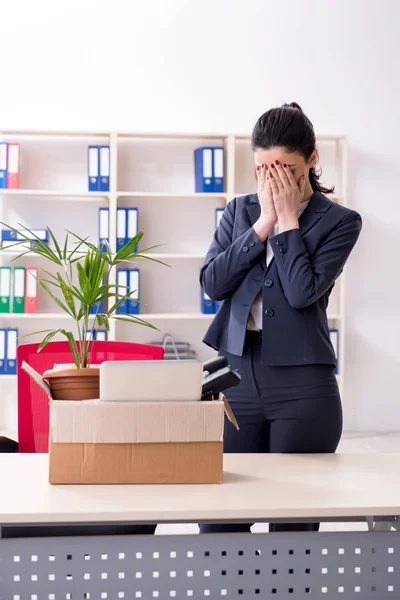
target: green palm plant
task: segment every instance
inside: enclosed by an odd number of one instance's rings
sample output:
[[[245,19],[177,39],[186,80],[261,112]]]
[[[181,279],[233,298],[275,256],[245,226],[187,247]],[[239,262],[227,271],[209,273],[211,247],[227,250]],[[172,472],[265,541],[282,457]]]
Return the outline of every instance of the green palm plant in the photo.
[[[168,266],[167,264],[146,255],[146,252],[160,246],[153,246],[140,251],[135,250],[144,234],[140,232],[126,243],[116,254],[112,253],[108,242],[105,248],[90,243],[87,238],[83,238],[67,230],[64,241],[60,244],[49,227],[46,228],[54,245],[53,249],[28,228],[21,226],[18,230],[4,223],[0,223],[16,234],[18,241],[12,246],[23,246],[23,251],[12,260],[18,260],[29,252],[46,259],[57,267],[55,275],[44,268],[40,270],[47,276],[38,275],[37,281],[40,286],[63,311],[69,315],[76,325],[78,333],[77,341],[72,332],[63,328],[39,331],[28,335],[46,334],[37,351],[41,350],[58,334],[64,335],[68,340],[76,369],[90,367],[95,335],[88,339],[90,320],[94,319],[93,328],[95,332],[100,326],[110,331],[110,320],[113,319],[139,325],[158,330],[155,326],[135,315],[117,312],[118,308],[127,300],[131,299],[136,290],[130,291],[123,295],[115,284],[108,283],[112,269],[124,263],[129,263],[137,259],[146,259]],[[99,307],[102,300],[111,305],[107,312],[99,312]],[[69,242],[72,237],[75,248],[69,250]],[[91,315],[93,307],[96,307],[96,312]]]

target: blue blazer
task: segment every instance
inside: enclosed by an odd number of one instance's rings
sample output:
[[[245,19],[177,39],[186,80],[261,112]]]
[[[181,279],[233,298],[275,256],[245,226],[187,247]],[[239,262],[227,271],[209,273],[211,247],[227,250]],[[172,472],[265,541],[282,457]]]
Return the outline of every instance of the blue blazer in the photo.
[[[274,256],[267,269],[266,262],[266,244],[260,242],[252,226],[260,216],[260,207],[257,194],[246,195],[233,199],[225,209],[201,270],[200,283],[212,300],[223,301],[202,342],[217,350],[224,350],[239,357],[243,354],[247,323],[251,307],[258,293],[262,289],[264,313],[263,318],[262,361],[269,366],[299,365],[316,363],[336,365],[336,358],[329,334],[327,308],[330,294],[359,236],[362,225],[361,216],[355,211],[333,202],[319,192],[315,192],[299,220],[300,229],[289,230],[269,238]]]

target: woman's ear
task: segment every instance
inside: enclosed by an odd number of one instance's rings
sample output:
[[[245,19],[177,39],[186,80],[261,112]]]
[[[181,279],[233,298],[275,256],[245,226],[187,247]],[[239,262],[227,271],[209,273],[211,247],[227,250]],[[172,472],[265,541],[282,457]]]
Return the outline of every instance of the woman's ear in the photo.
[[[308,163],[308,167],[311,169],[318,163],[319,157],[318,151],[316,148],[311,155]]]

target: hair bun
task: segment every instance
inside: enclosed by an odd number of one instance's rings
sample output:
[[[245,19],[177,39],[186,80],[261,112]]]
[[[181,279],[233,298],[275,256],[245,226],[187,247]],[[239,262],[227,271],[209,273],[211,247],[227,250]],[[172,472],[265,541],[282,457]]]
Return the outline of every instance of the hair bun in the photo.
[[[298,110],[302,112],[303,112],[302,108],[301,107],[298,103],[294,102],[285,105],[286,107],[290,107]]]

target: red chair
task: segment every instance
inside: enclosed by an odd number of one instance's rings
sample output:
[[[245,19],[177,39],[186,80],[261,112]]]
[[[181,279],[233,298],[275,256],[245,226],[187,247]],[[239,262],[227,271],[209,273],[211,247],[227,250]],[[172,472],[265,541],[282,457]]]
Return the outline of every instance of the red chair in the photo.
[[[48,398],[44,392],[29,376],[21,367],[23,360],[42,375],[48,369],[53,368],[54,364],[72,364],[72,358],[68,341],[50,342],[40,353],[36,352],[40,344],[29,344],[17,346],[18,382],[18,430],[19,452],[31,453],[40,452],[44,453],[48,451],[49,423],[49,413]],[[92,364],[100,364],[105,361],[128,360],[162,360],[164,355],[163,347],[125,342],[107,341],[96,341],[92,357]]]

